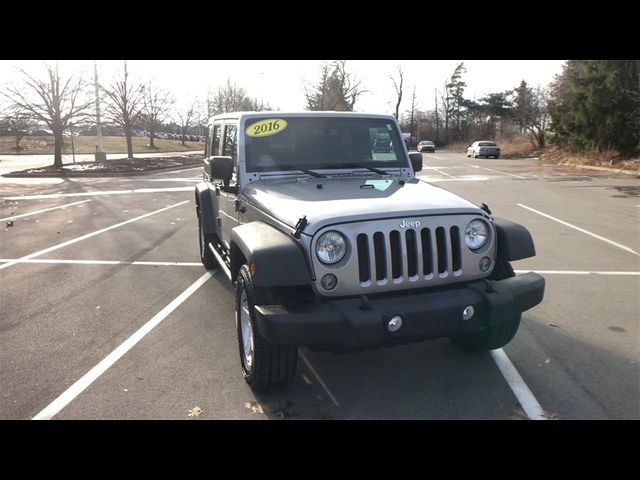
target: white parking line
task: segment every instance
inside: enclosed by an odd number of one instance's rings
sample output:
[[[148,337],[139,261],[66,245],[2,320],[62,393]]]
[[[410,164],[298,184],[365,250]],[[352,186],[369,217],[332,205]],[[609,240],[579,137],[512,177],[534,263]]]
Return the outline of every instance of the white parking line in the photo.
[[[487,181],[493,178],[498,178],[484,175],[480,176],[467,176],[451,178],[433,177],[423,175],[418,177],[419,180],[429,183],[450,182],[455,182],[478,181]]]
[[[552,216],[544,213],[522,204],[517,203],[517,205],[535,213],[581,232],[626,251],[638,256],[640,256],[640,254],[628,247],[601,236],[589,231],[576,226]]]
[[[4,264],[0,265],[0,269],[6,268],[21,262],[59,249],[105,232],[119,227],[142,219],[170,209],[191,202],[187,200],[178,203],[134,218],[84,235],[61,243],[22,257]]]
[[[23,214],[10,216],[11,217],[0,218],[0,222],[7,220],[12,220],[14,219],[28,217],[33,215],[50,211],[58,209],[64,209],[71,206],[84,203],[92,201],[89,199],[85,200],[71,203],[54,207],[49,208],[35,211]]]
[[[453,176],[446,173],[447,172],[442,171],[437,168],[433,167],[430,168],[433,170],[434,170],[439,173],[453,179],[454,177]]]
[[[134,346],[189,297],[213,275],[209,272],[206,272],[190,286],[146,323],[112,352],[66,390],[32,419],[35,420],[48,420],[52,418],[88,387],[128,351]]]
[[[532,420],[546,420],[545,412],[512,363],[502,348],[496,350],[492,350],[490,353],[495,362],[509,386],[527,415]]]
[[[134,194],[154,193],[161,192],[170,192],[193,191],[193,186],[186,187],[149,188],[136,189],[130,190],[95,191],[75,193],[45,194],[39,194],[20,196],[8,197],[4,197],[4,200],[22,200],[45,199],[91,196],[113,195]]]
[[[527,177],[525,177],[505,172],[495,170],[484,167],[478,166],[477,165],[465,164],[465,165],[480,169],[481,169],[504,175],[506,175],[520,179],[527,179]]]
[[[151,266],[186,266],[193,267],[202,266],[202,263],[196,262],[172,262],[150,261],[135,261],[131,262],[110,260],[79,260],[57,259],[28,259],[24,260],[16,259],[0,259],[0,263],[7,262],[25,263],[34,264],[70,264],[93,265],[118,265]]]
[[[318,374],[313,368],[301,351],[299,351],[299,355],[316,378],[325,391],[333,402],[335,406],[340,407],[340,405],[332,393],[323,381]]]
[[[605,275],[640,276],[640,272],[628,271],[568,271],[546,270],[514,270],[515,274],[520,274],[527,273],[531,271],[540,274],[548,274],[571,275]]]

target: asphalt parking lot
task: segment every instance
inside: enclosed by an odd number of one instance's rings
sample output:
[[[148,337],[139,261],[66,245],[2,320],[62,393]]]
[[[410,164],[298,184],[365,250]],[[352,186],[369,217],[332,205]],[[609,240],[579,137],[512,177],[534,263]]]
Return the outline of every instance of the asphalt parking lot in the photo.
[[[446,339],[398,347],[345,354],[322,353],[301,349],[295,382],[280,392],[256,397],[241,377],[233,314],[234,290],[221,271],[206,271],[199,262],[193,186],[201,177],[199,168],[134,177],[43,179],[0,178],[0,345],[0,419],[52,418],[57,419],[524,419],[531,417],[521,400],[523,384],[546,419],[640,419],[640,180],[633,176],[542,166],[537,160],[473,159],[457,153],[423,154],[425,167],[419,177],[477,203],[487,203],[495,215],[526,225],[536,242],[537,257],[513,263],[516,271],[539,271],[547,280],[544,303],[525,313],[516,338],[504,348],[504,355],[463,353]],[[520,378],[502,369],[506,357]]]

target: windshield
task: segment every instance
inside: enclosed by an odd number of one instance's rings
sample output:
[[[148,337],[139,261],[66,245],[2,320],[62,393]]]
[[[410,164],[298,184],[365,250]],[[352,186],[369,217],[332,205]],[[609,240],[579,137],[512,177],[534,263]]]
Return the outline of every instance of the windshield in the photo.
[[[404,168],[408,167],[403,145],[394,122],[390,120],[373,118],[297,117],[273,117],[251,118],[245,124],[245,146],[246,170],[250,172],[275,171],[296,168],[312,169],[335,168],[353,168],[353,164],[375,168]]]

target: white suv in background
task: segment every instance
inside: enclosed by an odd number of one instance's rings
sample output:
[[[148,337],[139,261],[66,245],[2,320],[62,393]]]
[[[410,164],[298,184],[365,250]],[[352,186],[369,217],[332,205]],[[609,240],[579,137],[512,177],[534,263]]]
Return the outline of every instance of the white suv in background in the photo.
[[[473,158],[482,157],[488,158],[492,156],[497,159],[500,155],[501,152],[500,149],[495,142],[489,141],[477,141],[467,147],[467,157],[473,156]]]

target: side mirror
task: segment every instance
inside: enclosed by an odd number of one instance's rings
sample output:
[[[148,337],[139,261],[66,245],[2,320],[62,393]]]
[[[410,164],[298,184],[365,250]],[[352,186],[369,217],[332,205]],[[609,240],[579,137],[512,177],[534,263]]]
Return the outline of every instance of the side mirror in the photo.
[[[231,156],[213,156],[204,160],[204,169],[206,174],[213,179],[220,179],[227,183],[228,183],[232,176],[233,168],[233,161]]]
[[[409,154],[411,164],[414,171],[414,172],[418,172],[422,170],[423,166],[423,161],[422,154],[416,151],[410,151]]]

